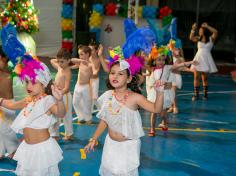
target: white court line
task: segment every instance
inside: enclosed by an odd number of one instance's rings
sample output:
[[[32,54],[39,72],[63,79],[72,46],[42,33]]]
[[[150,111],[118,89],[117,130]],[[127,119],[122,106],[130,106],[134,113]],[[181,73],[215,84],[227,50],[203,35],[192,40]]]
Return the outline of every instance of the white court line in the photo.
[[[216,124],[229,124],[231,123],[219,121],[206,120],[194,119],[189,119],[189,120],[197,122],[204,122]]]
[[[0,172],[10,172],[15,173],[15,170],[3,169],[0,168]]]
[[[208,92],[208,94],[215,94],[213,93],[221,94],[234,93],[236,93],[236,91],[211,91],[213,92]],[[183,96],[188,95],[192,95],[195,93],[191,92],[193,93],[178,94],[177,96]],[[202,94],[204,93],[200,93],[198,94]]]

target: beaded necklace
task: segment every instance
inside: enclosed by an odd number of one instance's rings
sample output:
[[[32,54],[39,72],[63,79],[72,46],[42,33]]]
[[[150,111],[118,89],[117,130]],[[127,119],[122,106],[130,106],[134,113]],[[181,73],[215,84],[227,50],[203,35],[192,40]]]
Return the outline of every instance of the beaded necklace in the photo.
[[[38,98],[35,99],[31,99],[33,98],[31,97],[28,98],[26,106],[24,108],[23,115],[26,117],[31,113],[37,101],[38,101],[45,97],[47,94],[44,94],[42,95]],[[29,105],[32,101],[33,103],[31,106]]]
[[[123,105],[125,105],[126,102],[128,97],[129,92],[127,90],[127,93],[125,94],[123,99],[118,99],[116,95],[115,91],[112,91],[112,93],[111,97],[109,97],[108,105],[108,109],[112,115],[116,115],[119,114],[120,111]],[[113,111],[112,102],[113,97],[116,98],[117,101],[121,103],[118,107],[118,108],[115,109],[115,111]]]

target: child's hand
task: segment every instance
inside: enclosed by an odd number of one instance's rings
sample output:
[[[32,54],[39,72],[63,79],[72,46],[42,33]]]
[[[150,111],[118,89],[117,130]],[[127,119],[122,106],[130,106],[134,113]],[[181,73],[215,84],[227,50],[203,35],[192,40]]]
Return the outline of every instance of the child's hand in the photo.
[[[98,48],[98,56],[102,56],[103,52],[103,46],[100,44]]]
[[[197,29],[197,25],[196,22],[192,25],[192,29],[195,30]]]
[[[62,89],[61,91],[56,85],[52,85],[51,87],[52,91],[52,93],[54,97],[57,101],[62,101],[63,95]]]
[[[157,91],[163,92],[165,88],[165,82],[160,80],[156,80],[158,81],[155,81],[154,85],[154,89]]]
[[[91,150],[94,151],[94,147],[96,146],[97,142],[96,140],[93,140],[89,142],[84,148],[85,153],[87,153],[91,151]]]
[[[202,23],[201,27],[206,28],[208,27],[208,25],[205,21],[204,23]]]
[[[193,63],[192,64],[196,66],[197,65],[199,65],[199,62],[195,60],[191,62]]]
[[[164,88],[165,90],[173,88],[172,87],[172,82],[167,82],[164,84]]]

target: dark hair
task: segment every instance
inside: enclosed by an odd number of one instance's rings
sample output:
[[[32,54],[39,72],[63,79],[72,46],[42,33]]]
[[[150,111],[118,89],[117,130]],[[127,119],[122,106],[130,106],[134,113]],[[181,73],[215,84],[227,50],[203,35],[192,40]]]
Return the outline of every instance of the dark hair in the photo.
[[[203,30],[203,35],[204,35],[206,40],[205,43],[208,43],[210,39],[211,33],[207,28],[201,27]],[[200,36],[200,41],[202,41],[203,36]]]
[[[173,65],[173,57],[168,55],[166,56],[164,57],[166,57],[165,60],[165,65]],[[155,60],[150,59],[150,62],[149,60],[147,64],[151,66],[151,67],[155,67],[156,66],[155,61]]]
[[[91,50],[88,46],[84,45],[79,45],[78,48],[78,50],[82,50],[86,55],[88,53],[90,57],[91,55]]]
[[[88,46],[91,46],[95,48],[95,50],[98,50],[98,44],[93,40],[91,40]]]
[[[58,52],[56,57],[59,59],[61,59],[70,60],[71,58],[71,54],[67,49],[61,48]]]
[[[45,93],[48,95],[52,95],[52,91],[51,86],[53,85],[53,81],[51,79],[50,81],[45,89]]]
[[[132,76],[132,78],[131,82],[127,84],[127,88],[133,91],[134,92],[141,94],[141,92],[138,86],[138,83],[139,79],[137,75],[133,75],[135,76]],[[114,87],[110,84],[109,77],[106,81],[106,85],[109,90],[114,89]],[[110,71],[112,67],[116,65],[119,65],[120,64],[119,61],[115,61],[117,62],[112,63],[110,67]],[[130,72],[127,68],[126,70],[128,78],[130,76]],[[109,73],[108,76],[110,73],[109,71]]]

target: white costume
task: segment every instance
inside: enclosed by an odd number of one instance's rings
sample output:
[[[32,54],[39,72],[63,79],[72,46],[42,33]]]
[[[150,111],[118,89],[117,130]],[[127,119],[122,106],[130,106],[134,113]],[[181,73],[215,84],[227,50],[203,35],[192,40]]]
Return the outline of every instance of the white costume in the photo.
[[[154,86],[155,81],[154,78],[153,72],[151,72],[152,73],[148,76],[146,76],[146,86],[147,98],[149,101],[153,101],[153,97],[157,96],[156,95],[156,91],[153,86]],[[147,71],[145,72],[148,74],[150,73]]]
[[[175,82],[175,77],[171,70],[172,65],[165,65],[163,68],[155,69],[153,73],[154,81],[155,82],[157,80],[161,80],[165,82],[171,82],[171,83]],[[163,109],[165,109],[171,107],[171,105],[175,97],[175,93],[174,93],[173,89],[165,89],[164,92],[164,100]],[[151,89],[153,89],[152,96],[147,100],[154,102],[155,102],[156,97],[156,93],[154,87]]]
[[[92,99],[90,91],[90,87],[89,84],[83,85],[76,84],[75,86],[73,98],[73,103],[74,109],[76,113],[79,118],[79,121],[83,120],[88,121],[90,121],[92,118],[91,105],[92,107]]]
[[[183,88],[182,87],[182,77],[180,71],[175,72],[177,73],[174,72],[173,74],[175,78],[175,79],[173,83],[173,85],[177,87],[179,89]],[[173,57],[173,62],[176,63],[177,59],[176,57]]]
[[[91,81],[92,91],[92,99],[97,99],[98,98],[99,84],[99,78],[95,78],[93,79],[92,77]]]
[[[17,161],[17,165],[16,172],[17,175],[28,176],[58,176],[60,175],[58,167],[58,163],[62,160],[62,151],[57,143],[52,137],[40,143],[34,144],[27,144],[24,140],[20,145],[17,150],[13,158],[13,159]],[[52,96],[49,95],[42,98],[36,102],[31,102],[21,111],[12,124],[11,127],[16,133],[23,133],[23,129],[27,127],[35,129],[46,129],[53,125],[57,121],[53,115],[47,115],[48,110],[56,103]]]
[[[63,98],[63,102],[65,106],[66,112],[64,118],[57,118],[57,122],[52,126],[49,128],[50,136],[55,137],[59,137],[59,129],[60,123],[64,122],[65,134],[66,136],[70,136],[73,135],[73,124],[72,107],[72,97],[70,92],[66,93],[68,94],[64,94]]]
[[[92,104],[91,109],[92,107],[92,113],[94,110],[94,106],[96,106],[97,108],[98,104],[97,106],[97,101],[99,89],[99,77],[95,78],[92,78],[90,81],[90,82],[92,89]]]
[[[19,142],[14,131],[10,128],[10,126],[15,117],[15,111],[9,110],[3,107],[0,107],[0,156],[4,156],[6,153],[11,154],[15,152],[19,145]]]
[[[198,65],[191,65],[191,69],[193,70],[195,69],[200,72],[203,72],[214,73],[218,71],[217,69],[214,61],[211,54],[211,50],[213,46],[213,43],[211,38],[210,36],[209,42],[205,43],[198,41],[197,47],[198,45],[198,50],[194,58],[195,61],[198,61]]]
[[[100,96],[98,100],[98,104],[100,105],[101,109],[97,115],[97,117],[105,121],[110,129],[121,134],[130,140],[119,142],[112,140],[109,135],[106,136],[105,143],[103,149],[102,159],[99,174],[103,176],[138,176],[138,168],[140,164],[139,158],[140,156],[140,150],[141,144],[140,137],[144,136],[144,130],[143,132],[141,117],[138,110],[133,110],[119,103],[112,95],[112,90],[110,90],[105,92],[102,96]],[[119,112],[114,114],[111,112],[117,112],[116,109],[119,109]],[[112,111],[110,107],[110,106],[112,106]]]

